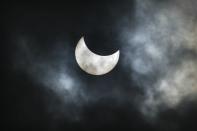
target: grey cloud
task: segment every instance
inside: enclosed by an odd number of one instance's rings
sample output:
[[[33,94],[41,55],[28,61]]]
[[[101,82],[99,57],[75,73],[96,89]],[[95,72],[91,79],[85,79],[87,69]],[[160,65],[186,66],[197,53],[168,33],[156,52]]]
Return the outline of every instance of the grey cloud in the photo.
[[[159,4],[154,1],[147,1],[137,0],[136,13],[136,25],[135,30],[131,30],[128,22],[128,29],[124,28],[123,33],[123,38],[122,42],[126,42],[125,47],[127,48],[123,48],[125,57],[125,65],[132,70],[131,77],[144,91],[145,93],[144,99],[140,102],[139,106],[143,114],[150,117],[154,117],[157,116],[157,113],[163,110],[171,108],[176,108],[182,101],[190,96],[197,96],[197,82],[196,84],[197,79],[196,75],[197,71],[197,61],[196,57],[197,47],[197,40],[195,36],[197,36],[197,24],[196,17],[195,13],[191,13],[190,15],[186,14],[195,10],[195,5],[192,5],[192,1],[169,1]],[[186,9],[182,7],[185,4],[189,4],[188,8]]]
[[[74,63],[69,59],[71,58],[70,53],[70,48],[67,43],[66,47],[62,47],[63,44],[57,42],[55,48],[52,49],[49,55],[39,49],[35,39],[31,39],[27,36],[16,37],[18,38],[16,40],[18,48],[17,47],[13,61],[14,69],[24,73],[31,77],[33,81],[40,84],[44,87],[46,91],[49,90],[53,92],[57,98],[55,98],[59,101],[53,102],[49,102],[47,106],[47,110],[54,118],[59,117],[65,117],[71,120],[80,120],[80,110],[88,101],[88,96],[85,92],[85,85],[77,76],[75,72],[70,64],[72,65]],[[65,41],[62,42],[65,43]],[[53,97],[55,96],[50,96]]]

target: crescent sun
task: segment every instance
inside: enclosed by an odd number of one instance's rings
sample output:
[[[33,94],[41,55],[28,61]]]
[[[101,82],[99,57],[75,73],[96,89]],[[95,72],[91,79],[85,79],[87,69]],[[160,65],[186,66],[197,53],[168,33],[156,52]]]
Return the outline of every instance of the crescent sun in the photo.
[[[101,75],[105,74],[109,72],[117,65],[119,58],[119,50],[117,51],[113,54],[105,56],[103,56],[96,54],[89,50],[85,43],[84,38],[83,36],[79,41],[76,47],[75,52],[75,57],[78,64],[81,69],[87,73],[93,75]]]

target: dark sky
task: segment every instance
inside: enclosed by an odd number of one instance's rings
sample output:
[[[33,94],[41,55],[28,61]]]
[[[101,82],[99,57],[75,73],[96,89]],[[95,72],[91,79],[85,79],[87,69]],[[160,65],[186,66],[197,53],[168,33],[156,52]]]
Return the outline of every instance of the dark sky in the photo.
[[[196,126],[197,116],[197,59],[197,41],[195,36],[197,35],[197,17],[196,2],[192,0],[185,2],[181,0],[167,1],[169,0],[152,0],[144,2],[143,0],[127,0],[101,1],[66,0],[63,2],[17,3],[4,2],[1,4],[2,12],[2,24],[3,34],[1,45],[2,60],[1,68],[3,72],[1,86],[3,99],[3,107],[2,118],[4,127],[8,130],[24,129],[29,131],[34,130],[60,131],[71,130],[124,130],[137,131],[141,130],[148,131],[193,131],[197,130]],[[87,74],[80,69],[75,60],[74,52],[76,44],[83,35],[87,45],[91,51],[101,55],[109,55],[120,49],[120,58],[118,63],[114,70],[107,74],[100,76],[95,76]]]

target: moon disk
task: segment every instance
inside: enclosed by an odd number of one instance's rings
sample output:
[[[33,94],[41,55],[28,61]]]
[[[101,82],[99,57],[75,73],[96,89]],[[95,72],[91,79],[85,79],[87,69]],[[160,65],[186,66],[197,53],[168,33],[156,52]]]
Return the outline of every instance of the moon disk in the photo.
[[[111,55],[103,56],[96,54],[89,50],[85,43],[83,36],[79,41],[77,45],[75,50],[75,54],[76,60],[81,69],[87,73],[93,75],[101,75],[105,74],[109,72],[115,67],[118,62],[119,58],[119,50],[113,54]]]

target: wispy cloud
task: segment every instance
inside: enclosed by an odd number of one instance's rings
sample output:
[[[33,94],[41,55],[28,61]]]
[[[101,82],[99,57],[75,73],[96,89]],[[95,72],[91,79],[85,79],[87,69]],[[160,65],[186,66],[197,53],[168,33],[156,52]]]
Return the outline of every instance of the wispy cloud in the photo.
[[[141,102],[138,101],[141,110],[144,115],[152,117],[156,117],[157,113],[163,110],[171,108],[175,108],[184,100],[192,97],[197,95],[197,58],[197,18],[195,13],[187,13],[196,11],[193,4],[192,6],[192,1],[169,1],[161,3],[152,0],[148,1],[137,0],[136,11],[135,18],[137,23],[135,29],[130,29],[128,23],[128,28],[124,28],[122,38],[122,42],[128,43],[123,46],[125,58],[125,65],[132,70],[131,74],[131,78],[137,82],[139,87],[140,87],[144,90],[145,94]],[[185,4],[189,4],[189,8],[185,9],[182,6]]]

